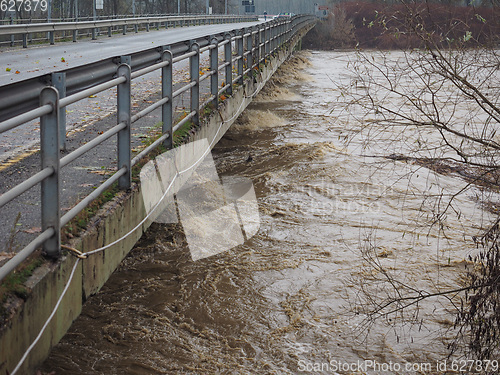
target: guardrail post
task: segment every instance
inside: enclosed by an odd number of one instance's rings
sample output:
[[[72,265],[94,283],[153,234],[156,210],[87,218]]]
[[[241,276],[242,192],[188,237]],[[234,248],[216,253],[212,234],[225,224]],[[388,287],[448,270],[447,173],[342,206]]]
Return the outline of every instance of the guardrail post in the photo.
[[[213,102],[214,110],[218,105],[218,74],[219,76],[218,69],[218,40],[213,34],[210,38],[210,42],[214,48],[210,49],[209,55],[210,65],[210,69],[213,74],[211,76],[211,85],[210,83],[211,90],[211,94],[213,97],[212,104]]]
[[[59,150],[59,131],[58,126],[59,112],[58,103],[59,99],[57,90],[53,87],[44,87],[40,94],[40,105],[51,104],[53,109],[49,114],[45,115],[40,118],[40,145],[42,165],[42,169],[49,167],[53,168],[53,174],[41,182],[41,228],[42,232],[51,227],[55,230],[55,234],[45,242],[43,246],[45,253],[54,259],[60,255],[60,176],[59,171],[60,167]]]
[[[224,45],[224,46],[225,63],[227,64],[225,68],[225,83],[229,86],[226,92],[228,95],[232,95],[232,48],[231,35],[228,33],[225,34],[225,39],[229,41],[229,42]]]
[[[77,42],[78,32],[78,30],[76,29],[72,31],[72,40],[73,42]]]
[[[269,55],[270,51],[270,29],[272,22],[269,22],[271,23],[265,25],[264,30],[264,48],[265,52],[264,55],[265,58]]]
[[[109,26],[108,29],[108,37],[112,37],[112,26]]]
[[[250,74],[252,74],[253,62],[253,56],[254,52],[253,47],[253,40],[254,36],[253,31],[253,27],[252,27],[248,29],[248,33],[250,34],[247,38],[246,42],[247,42],[246,48],[249,53],[247,55],[247,69],[250,69]]]
[[[244,61],[244,40],[245,29],[240,29],[239,33],[240,33],[241,38],[237,39],[237,52],[238,56],[237,71],[237,75],[239,76],[238,80],[238,84],[242,85],[243,83]]]
[[[55,43],[54,31],[49,31],[49,39],[50,45],[54,45]]]
[[[278,43],[277,48],[281,48],[281,47],[283,43],[283,32],[285,25],[283,22],[279,27],[277,31],[278,32],[278,36],[277,43]]]
[[[287,25],[288,24],[283,24],[280,29],[280,36],[279,41],[281,47],[284,43],[284,39],[285,29]]]
[[[273,40],[272,45],[272,49],[271,53],[274,53],[277,47],[277,32],[279,24],[279,20],[274,26],[273,24],[272,33],[272,38]]]
[[[148,21],[146,24],[146,32],[149,32],[150,30],[150,25]]]
[[[15,35],[13,34],[11,34],[10,39],[10,45],[12,48],[15,44]],[[14,20],[11,14],[10,17],[10,25],[13,25],[14,24]]]
[[[276,52],[278,48],[279,44],[279,31],[281,24],[281,23],[279,20],[274,27],[273,31],[273,35],[274,43],[273,52]]]
[[[122,30],[123,35],[126,35],[127,31],[127,25],[123,25]]]
[[[135,33],[138,33],[138,26],[137,22],[134,26],[134,29]]]
[[[27,48],[28,44],[28,34],[24,33],[23,35],[22,33],[23,48]]]
[[[117,123],[119,124],[123,122],[127,125],[125,128],[118,132],[117,147],[118,155],[118,161],[117,165],[118,169],[126,167],[128,172],[119,178],[118,185],[120,189],[128,189],[131,185],[131,125],[130,121],[131,115],[131,71],[130,66],[131,60],[130,56],[122,56],[120,65],[117,72],[118,77],[122,76],[126,78],[126,81],[117,86]]]
[[[66,146],[66,108],[59,109],[59,150],[65,150]],[[57,90],[59,95],[59,99],[66,97],[66,73],[62,73],[52,73],[52,84]]]
[[[190,107],[191,112],[195,111],[197,113],[192,117],[192,121],[195,125],[199,125],[199,107],[200,103],[199,92],[200,94],[199,85],[199,72],[200,68],[199,49],[199,45],[194,41],[190,41],[190,51],[196,51],[195,55],[190,57],[190,83],[195,82],[196,84],[191,87],[190,95],[191,109]]]
[[[164,145],[167,149],[171,149],[173,146],[173,134],[172,130],[173,120],[173,100],[172,96],[173,90],[173,77],[172,54],[168,47],[164,47],[162,54],[162,61],[167,61],[170,63],[168,65],[162,68],[162,98],[168,98],[168,101],[162,105],[162,134],[168,133],[169,137],[165,140]]]

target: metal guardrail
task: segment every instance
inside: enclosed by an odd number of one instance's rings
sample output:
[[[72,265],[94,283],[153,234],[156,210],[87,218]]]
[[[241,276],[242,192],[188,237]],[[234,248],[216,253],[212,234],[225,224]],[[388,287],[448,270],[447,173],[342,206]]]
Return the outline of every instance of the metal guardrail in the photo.
[[[199,111],[211,102],[217,108],[221,94],[231,95],[235,84],[243,84],[244,78],[286,43],[301,29],[315,22],[316,18],[312,16],[297,16],[289,20],[274,21],[248,28],[234,30],[230,33],[207,36],[201,39],[181,42],[169,47],[165,46],[160,49],[147,50],[135,55],[117,57],[105,63],[97,62],[90,65],[102,71],[99,80],[81,78],[68,81],[68,72],[54,73],[59,80],[40,87],[30,87],[31,92],[37,91],[38,105],[8,118],[0,111],[3,119],[0,123],[0,134],[36,118],[40,118],[40,148],[42,167],[39,172],[0,196],[0,208],[36,185],[41,183],[41,233],[28,245],[0,268],[0,281],[41,245],[48,256],[56,258],[61,254],[61,228],[70,221],[104,191],[117,181],[119,189],[128,189],[131,185],[131,169],[141,158],[161,144],[171,149],[173,133],[188,121],[199,124]],[[87,152],[113,136],[117,136],[117,171],[74,207],[62,216],[60,204],[60,170]],[[61,158],[60,150],[65,133],[65,125],[60,113],[66,106],[112,87],[117,87],[117,125],[87,143]],[[162,99],[133,115],[131,109],[131,81],[136,78],[161,68]],[[131,143],[131,124],[161,106],[162,116],[162,136],[136,156],[132,158]],[[172,74],[173,64],[189,58],[190,74],[189,82],[174,92]],[[186,91],[190,91],[190,112],[174,126],[173,121],[173,99]],[[210,95],[204,102],[200,102],[200,82],[210,78]],[[209,71],[200,78],[200,54],[209,51]],[[69,77],[84,77],[87,67],[77,68]],[[0,88],[0,97],[5,98],[15,87]],[[219,51],[224,57],[224,62],[219,66]],[[219,73],[224,77],[224,86],[219,81]],[[24,82],[13,85],[26,88]],[[236,48],[233,54],[233,44]]]
[[[205,24],[256,21],[257,16],[223,15],[173,15],[171,16],[154,16],[127,18],[82,21],[72,22],[63,21],[59,22],[32,23],[0,25],[0,36],[6,36],[11,38],[11,44],[13,44],[13,36],[18,35],[22,35],[22,44],[25,49],[28,45],[28,35],[35,33],[47,33],[50,44],[55,44],[55,38],[56,32],[62,32],[71,31],[74,43],[78,38],[78,32],[82,30],[90,30],[92,34],[92,39],[95,40],[98,34],[98,30],[102,28],[107,28],[107,35],[112,37],[112,31],[120,27],[122,28],[122,33],[125,35],[129,27],[133,27],[135,32],[138,32],[139,26],[144,25],[148,32],[151,25],[159,29],[162,24],[165,28],[172,27],[198,25]]]

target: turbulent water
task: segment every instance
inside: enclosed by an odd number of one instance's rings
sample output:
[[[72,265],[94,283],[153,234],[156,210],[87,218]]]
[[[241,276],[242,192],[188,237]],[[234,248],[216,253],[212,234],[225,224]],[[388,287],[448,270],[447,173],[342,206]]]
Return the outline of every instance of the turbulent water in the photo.
[[[440,373],[437,368],[449,354],[448,346],[454,339],[453,322],[455,318],[452,301],[442,298],[427,299],[401,312],[375,320],[376,314],[367,314],[395,292],[385,277],[390,275],[398,289],[407,292],[410,288],[432,292],[459,287],[466,256],[475,250],[471,239],[489,219],[477,204],[479,192],[471,187],[452,202],[461,212],[451,210],[441,225],[430,226],[436,209],[466,184],[458,176],[437,174],[414,163],[386,158],[403,150],[397,139],[412,137],[412,133],[401,136],[400,130],[371,132],[369,139],[357,119],[348,113],[338,85],[351,83],[348,61],[353,57],[347,52],[312,52],[295,59],[259,96],[215,148],[213,154],[220,176],[248,176],[253,182],[259,206],[261,225],[257,234],[244,244],[224,253],[192,262],[181,226],[154,224],[98,295],[87,301],[82,314],[43,365],[42,372],[62,374],[212,374],[379,373],[383,374]]]

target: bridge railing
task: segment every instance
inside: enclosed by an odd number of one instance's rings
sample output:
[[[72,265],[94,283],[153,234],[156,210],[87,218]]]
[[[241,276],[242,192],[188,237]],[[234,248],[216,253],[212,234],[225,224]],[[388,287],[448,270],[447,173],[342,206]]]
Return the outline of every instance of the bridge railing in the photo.
[[[98,79],[88,77],[79,79],[74,78],[85,76],[88,66],[55,73],[45,77],[49,82],[41,87],[31,81],[0,87],[0,98],[12,98],[13,107],[22,108],[21,104],[31,103],[20,97],[15,101],[18,90],[36,93],[37,104],[24,107],[24,111],[11,112],[4,106],[0,111],[0,134],[6,132],[35,119],[40,118],[40,151],[42,163],[41,170],[26,180],[0,195],[0,209],[4,206],[30,189],[41,183],[41,233],[4,265],[0,269],[0,281],[40,246],[49,257],[58,258],[61,253],[61,229],[103,192],[117,182],[120,189],[128,189],[131,185],[131,169],[143,157],[161,144],[168,148],[172,147],[173,134],[189,120],[195,125],[199,124],[200,110],[210,102],[216,109],[219,104],[221,95],[231,95],[235,84],[240,84],[271,55],[289,41],[300,30],[316,21],[313,16],[298,16],[290,20],[274,21],[248,28],[236,29],[229,33],[209,35],[199,39],[181,42],[174,45],[142,51],[130,56],[120,56],[108,61],[91,64]],[[112,136],[117,138],[117,165],[115,173],[61,217],[61,187],[60,170]],[[114,87],[117,87],[117,125],[61,158],[60,151],[63,147],[66,135],[65,118],[61,115],[67,106],[95,94]],[[161,70],[161,99],[139,112],[132,114],[131,99],[131,80],[157,70]],[[155,142],[133,157],[131,146],[131,124],[158,108],[161,108],[162,134]],[[190,78],[187,83],[174,91],[172,73],[174,64],[189,58]],[[174,126],[173,109],[173,99],[189,91],[190,108],[185,117]],[[200,54],[209,53],[209,71],[200,77]],[[208,97],[203,100],[200,91],[200,83],[210,78]],[[219,66],[219,52],[223,57],[223,62]],[[73,77],[70,84],[68,76]],[[38,77],[37,82],[44,81]]]
[[[9,24],[0,25],[0,40],[4,37],[11,45],[15,45],[15,35],[21,35],[23,47],[27,48],[29,40],[33,40],[33,34],[46,35],[51,45],[54,44],[58,33],[65,38],[67,30],[71,32],[73,42],[77,42],[79,33],[86,30],[90,32],[93,40],[97,39],[101,29],[107,29],[107,36],[111,37],[114,32],[121,28],[123,34],[126,34],[130,27],[137,33],[140,27],[144,27],[146,31],[149,31],[151,26],[157,29],[161,27],[165,28],[218,23],[246,22],[257,20],[257,16],[235,15],[170,15],[166,16],[153,16],[118,18],[111,18],[95,20],[88,20],[30,23],[25,23],[21,24],[13,22]]]

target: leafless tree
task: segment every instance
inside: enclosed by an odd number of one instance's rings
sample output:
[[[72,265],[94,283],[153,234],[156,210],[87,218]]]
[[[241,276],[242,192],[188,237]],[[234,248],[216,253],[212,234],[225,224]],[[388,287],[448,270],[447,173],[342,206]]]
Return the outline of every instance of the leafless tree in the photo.
[[[359,51],[351,66],[355,76],[350,85],[342,88],[344,95],[350,98],[348,109],[366,125],[367,142],[373,139],[372,135],[381,131],[391,131],[400,135],[397,139],[399,152],[385,155],[389,159],[416,164],[442,174],[454,174],[465,181],[466,186],[474,186],[485,191],[498,192],[500,185],[500,62],[497,25],[488,25],[486,20],[477,14],[472,19],[435,20],[428,4],[402,3],[404,10],[389,15],[377,14],[372,21],[366,23],[366,27],[379,26],[387,38],[417,41],[419,48],[406,49],[396,56],[392,52],[368,53]],[[367,315],[367,324],[374,319],[398,316],[419,325],[418,306],[423,299],[444,298],[455,308],[457,338],[466,339],[470,352],[480,359],[498,358],[500,342],[500,217],[484,228],[484,234],[469,233],[469,240],[477,244],[479,252],[470,255],[468,268],[461,283],[456,288],[428,290],[416,287],[392,272],[377,255],[376,247],[369,238],[362,252],[367,265],[372,270],[370,282],[361,284],[356,306]],[[452,194],[436,198],[429,226],[437,226],[442,234],[446,229],[444,222],[448,214],[460,215],[460,208],[455,205],[456,198],[467,189],[460,187]],[[477,203],[496,214],[496,202],[483,199]],[[417,134],[415,138],[405,137],[408,133]],[[491,12],[498,13],[498,8],[492,6]]]

